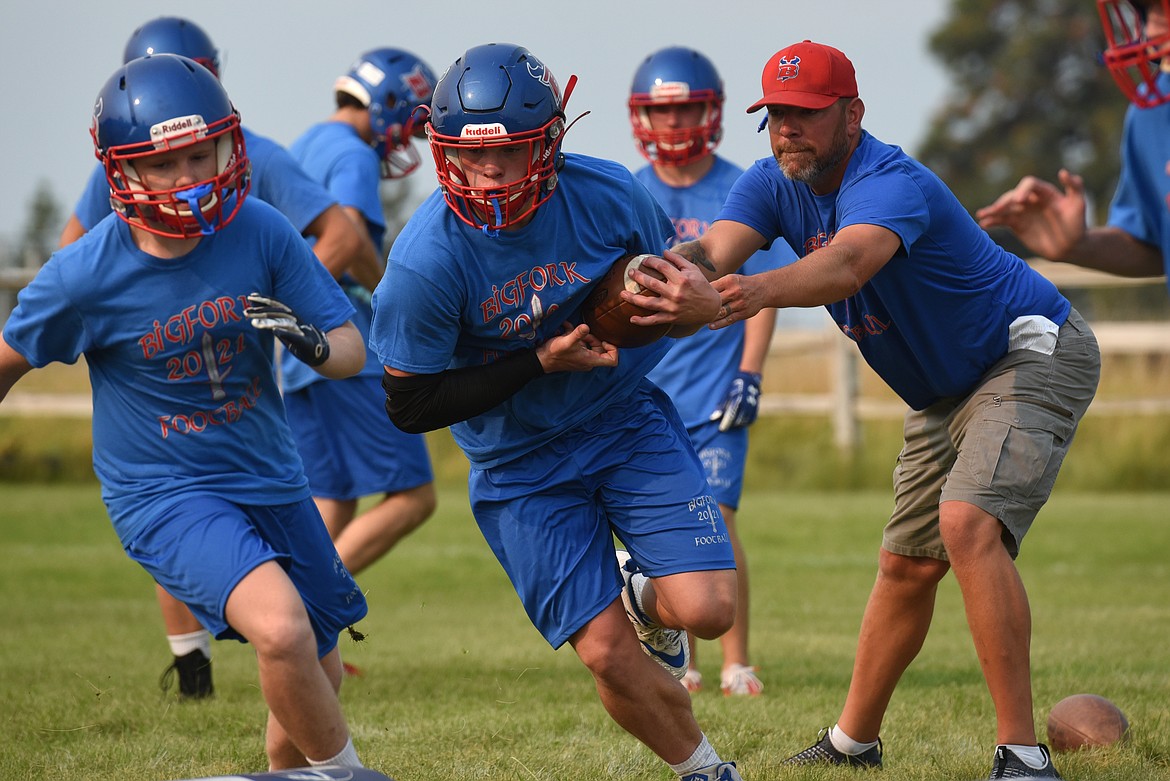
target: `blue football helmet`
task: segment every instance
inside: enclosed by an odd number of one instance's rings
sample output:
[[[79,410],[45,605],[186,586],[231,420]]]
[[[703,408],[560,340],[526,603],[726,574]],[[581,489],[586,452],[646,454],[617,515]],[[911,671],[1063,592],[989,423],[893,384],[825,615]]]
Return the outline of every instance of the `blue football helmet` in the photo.
[[[133,60],[119,68],[105,83],[95,101],[91,131],[97,156],[103,165],[111,190],[111,207],[125,222],[160,236],[186,238],[209,235],[227,225],[237,213],[250,185],[249,166],[239,117],[217,77],[193,60],[173,54],[159,54]],[[209,141],[213,142],[218,173],[212,179],[163,190],[147,190],[136,168],[145,158]]]
[[[358,100],[369,112],[375,140],[374,145],[382,164],[382,177],[388,179],[402,178],[417,169],[421,161],[411,142],[412,137],[422,135],[421,128],[416,130],[414,119],[416,107],[430,103],[437,80],[430,68],[417,57],[409,52],[394,48],[380,48],[363,53],[345,75],[336,80],[334,89]]]
[[[632,82],[629,103],[631,126],[641,154],[652,163],[669,166],[686,165],[714,151],[722,137],[722,108],[724,101],[723,83],[715,67],[707,57],[695,50],[684,47],[669,47],[650,54],[637,69]],[[647,112],[648,107],[701,102],[705,109],[699,124],[693,127],[653,130]]]
[[[1101,56],[1120,89],[1132,103],[1141,108],[1150,108],[1170,102],[1170,88],[1163,73],[1170,59],[1170,30],[1163,30],[1150,37],[1147,19],[1150,8],[1157,6],[1165,19],[1170,21],[1170,0],[1098,0],[1097,5],[1108,46]]]
[[[168,53],[180,55],[193,60],[207,68],[219,78],[220,72],[219,52],[206,32],[194,22],[178,17],[160,17],[142,25],[132,33],[124,49],[123,64],[148,55]]]
[[[564,164],[560,149],[565,129],[564,105],[576,79],[572,78],[564,98],[554,77],[544,64],[524,48],[513,44],[493,43],[470,48],[445,71],[437,84],[425,127],[436,166],[436,174],[447,204],[463,222],[489,233],[521,222],[552,196],[557,182],[557,171]],[[524,145],[528,171],[517,179],[487,188],[470,186],[463,158],[491,148]]]

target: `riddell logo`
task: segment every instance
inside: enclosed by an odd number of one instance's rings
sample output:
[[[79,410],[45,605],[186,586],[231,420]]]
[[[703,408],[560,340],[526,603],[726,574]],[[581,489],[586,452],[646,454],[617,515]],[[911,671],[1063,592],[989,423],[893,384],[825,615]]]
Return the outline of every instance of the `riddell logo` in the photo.
[[[186,118],[173,123],[159,123],[158,128],[159,132],[163,134],[167,134],[189,129],[193,127],[194,123],[191,118]]]
[[[504,137],[508,135],[506,128],[500,123],[494,123],[485,125],[467,125],[462,128],[460,135],[461,138],[493,138]]]
[[[179,135],[193,135],[197,138],[201,138],[206,132],[206,125],[202,116],[197,114],[180,117],[175,117],[153,125],[150,130],[151,138],[157,141],[172,138]]]
[[[685,82],[666,82],[652,85],[650,89],[650,94],[651,98],[659,100],[675,100],[684,101],[690,98],[690,92],[689,85]]]

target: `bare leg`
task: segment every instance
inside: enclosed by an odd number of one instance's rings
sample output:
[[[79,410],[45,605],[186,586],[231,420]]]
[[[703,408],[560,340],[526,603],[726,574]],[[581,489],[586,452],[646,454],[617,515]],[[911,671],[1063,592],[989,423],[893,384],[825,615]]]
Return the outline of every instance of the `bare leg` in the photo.
[[[724,669],[733,664],[748,666],[749,604],[749,587],[747,558],[738,534],[736,524],[736,511],[724,505],[720,505],[734,553],[737,570],[737,598],[734,624],[720,639]]]
[[[884,714],[900,677],[921,649],[932,619],[938,583],[948,570],[947,562],[934,559],[902,556],[882,550],[879,557],[879,572],[863,616],[852,676],[844,708],[838,722],[843,731],[858,742],[877,741]]]
[[[982,670],[996,710],[998,743],[1036,745],[1030,670],[1031,615],[1025,588],[1013,561],[1001,541],[1002,526],[997,519],[972,504],[953,501],[941,503],[941,531],[963,599],[968,623]]]
[[[342,560],[351,574],[356,575],[379,559],[402,539],[420,526],[433,514],[437,502],[433,484],[429,483],[404,491],[386,495],[383,501],[355,517],[357,502],[316,498],[316,503]]]
[[[354,517],[358,504],[358,499],[342,500],[318,497],[314,497],[313,501],[321,515],[331,539],[336,543],[337,537],[341,534],[345,527]]]
[[[737,574],[735,569],[689,572],[649,579],[641,593],[643,611],[655,622],[672,629],[684,629],[701,639],[715,639],[729,630],[736,616]]]
[[[702,732],[694,717],[690,697],[682,685],[643,652],[620,600],[616,600],[570,639],[570,643],[593,676],[601,702],[614,721],[644,744],[667,763],[678,764],[689,758],[701,741]]]
[[[260,686],[271,713],[268,738],[267,746],[271,770],[304,765],[301,759],[327,759],[341,752],[348,740],[348,731],[337,695],[340,673],[336,649],[322,660],[318,661],[316,641],[299,594],[279,564],[269,561],[259,566],[243,578],[228,598],[225,614],[229,623],[253,645],[257,656]]]
[[[266,734],[266,749],[269,759],[271,770],[293,767],[303,767],[309,764],[308,760],[295,744],[270,710],[269,710]],[[336,648],[319,661],[334,688],[334,692],[339,692],[342,678],[340,656]]]
[[[155,584],[157,601],[161,611],[167,635],[174,635],[187,634],[205,629],[182,601],[176,599],[167,592],[162,586]]]

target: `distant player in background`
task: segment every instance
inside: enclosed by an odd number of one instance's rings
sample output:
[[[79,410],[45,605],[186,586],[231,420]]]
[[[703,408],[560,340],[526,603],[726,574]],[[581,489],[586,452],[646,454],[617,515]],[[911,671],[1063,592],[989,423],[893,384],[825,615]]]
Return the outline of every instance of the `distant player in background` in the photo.
[[[1006,226],[1012,230],[1032,252],[1054,261],[1069,263],[1128,277],[1170,276],[1170,63],[1170,0],[1097,0],[1108,45],[1103,57],[1119,86],[1132,103],[1126,114],[1121,150],[1122,168],[1106,226],[1087,228],[1083,180],[1065,169],[1059,172],[1060,187],[1030,175],[992,204],[976,212],[982,227]]]
[[[386,410],[395,426],[415,432],[448,427],[470,461],[469,496],[477,523],[515,588],[532,623],[555,649],[568,641],[594,678],[598,695],[610,716],[688,781],[739,781],[734,763],[722,761],[695,720],[690,698],[678,680],[686,671],[686,629],[712,639],[731,627],[736,595],[735,553],[685,428],[665,393],[642,378],[668,348],[668,340],[623,350],[590,336],[577,317],[578,307],[618,258],[628,253],[662,253],[673,226],[646,189],[620,164],[560,151],[566,128],[564,106],[576,80],[571,78],[564,95],[547,67],[523,47],[500,43],[471,47],[450,66],[436,87],[426,128],[441,187],[418,208],[392,246],[384,279],[375,292],[372,343],[385,366]],[[651,283],[674,303],[692,301],[684,333],[713,318],[718,305],[712,287],[693,265],[676,256],[646,262],[667,279]],[[627,546],[618,559],[614,534]]]
[[[775,325],[775,309],[765,309],[751,319],[721,330],[702,329],[686,339],[675,339],[669,352],[647,377],[669,394],[683,419],[723,515],[736,558],[738,587],[736,622],[719,640],[723,654],[720,688],[725,695],[759,695],[764,688],[749,660],[749,595],[747,559],[737,531],[736,515],[742,489],[750,426],[757,417],[763,369]],[[723,82],[712,62],[703,54],[687,47],[669,47],[650,54],[639,66],[633,78],[629,100],[630,119],[639,151],[651,164],[634,173],[667,212],[675,226],[674,243],[697,239],[714,219],[742,169],[714,154],[722,135]],[[745,263],[743,274],[764,271],[794,260],[793,252],[779,243],[773,250],[758,252]],[[701,689],[702,679],[692,636],[690,665],[682,681],[692,693]]]
[[[335,278],[347,273],[372,288],[381,277],[381,257],[374,245],[346,215],[330,194],[298,166],[286,150],[274,141],[249,131],[245,126],[243,132],[251,165],[251,196],[273,205],[306,237],[312,239],[314,253]],[[173,658],[160,680],[163,689],[168,691],[176,674],[180,698],[196,699],[213,694],[210,635],[187,608],[159,587],[156,592]],[[123,63],[148,54],[169,53],[188,57],[209,69],[218,78],[220,70],[219,51],[203,29],[188,19],[170,16],[157,18],[140,26],[131,35],[124,49]],[[83,193],[61,236],[61,247],[74,242],[111,212],[110,189],[105,170],[97,164]]]
[[[356,576],[431,516],[436,506],[433,475],[424,437],[405,433],[383,420],[385,396],[381,387],[382,365],[371,349],[365,367],[357,376],[338,382],[327,381],[295,358],[282,363],[283,390],[293,432],[303,459],[313,494],[344,564]],[[380,180],[405,177],[419,166],[420,158],[413,146],[415,108],[430,102],[436,79],[430,68],[414,55],[401,49],[379,48],[363,53],[334,85],[336,109],[327,121],[314,125],[292,143],[289,150],[305,171],[319,181],[381,252],[386,230],[386,219],[380,197]],[[355,322],[367,340],[372,316],[370,295],[375,286],[343,276],[341,282],[357,312]],[[379,493],[381,501],[356,516],[359,498]],[[347,673],[359,674],[358,668],[346,664]]]
[[[862,618],[851,680],[840,717],[810,746],[785,763],[878,767],[883,764],[880,728],[900,678],[922,649],[934,615],[938,583],[951,571],[960,589],[974,649],[995,710],[997,743],[990,778],[1059,778],[1048,752],[1036,739],[1030,667],[1031,612],[1015,559],[1053,484],[1099,381],[1100,353],[1090,328],[1050,282],[989,239],[938,177],[898,148],[875,139],[861,126],[865,111],[850,59],[831,46],[804,40],[777,51],[761,70],[762,96],[747,111],[765,110],[771,155],[754,163],[734,185],[717,219],[700,239],[675,247],[679,255],[716,266],[723,307],[714,328],[753,316],[764,307],[822,305],[879,376],[908,404],[902,449],[894,472],[894,508],[884,530],[876,577]],[[732,274],[757,249],[780,238],[802,256],[789,266],[754,275]],[[664,305],[641,295],[633,301],[656,310]],[[673,323],[670,314],[638,322]]]
[[[360,767],[337,696],[341,681],[338,633],[366,615],[365,598],[335,553],[311,497],[279,398],[273,362],[275,337],[326,376],[342,378],[360,370],[365,352],[347,300],[286,218],[260,200],[247,197],[249,166],[239,117],[219,81],[202,65],[177,55],[159,54],[132,60],[114,72],[96,97],[92,134],[117,209],[78,241],[56,252],[23,291],[0,339],[0,399],[30,369],[86,357],[93,393],[94,467],[112,523],[125,550],[166,590],[187,605],[217,638],[248,641],[256,651],[260,687],[269,709],[265,745],[270,769],[332,764]]]

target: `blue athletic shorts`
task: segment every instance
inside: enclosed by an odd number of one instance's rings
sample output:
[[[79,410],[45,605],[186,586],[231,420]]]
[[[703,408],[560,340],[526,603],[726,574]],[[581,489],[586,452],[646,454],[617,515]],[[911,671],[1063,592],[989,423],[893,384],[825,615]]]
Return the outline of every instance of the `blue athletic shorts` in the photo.
[[[291,430],[302,459],[313,496],[327,499],[350,500],[377,494],[397,493],[432,482],[433,474],[424,436],[402,432],[389,421],[384,408],[385,396],[378,377],[359,376],[342,380],[323,380],[286,394],[284,398]]]
[[[645,381],[628,399],[619,401],[535,451],[501,465],[469,472],[469,492],[472,509],[481,531],[509,577],[532,623],[555,649],[618,597],[621,585],[613,539],[616,534],[646,574],[653,577],[693,571],[735,569],[735,561],[724,522],[685,429],[667,396]]]
[[[745,466],[748,448],[748,430],[745,426],[724,432],[718,430],[719,422],[715,421],[692,427],[689,432],[691,440],[698,454],[713,494],[720,505],[736,510],[742,493]]]
[[[368,610],[364,596],[339,558],[312,499],[276,506],[243,506],[213,495],[188,495],[178,503],[161,509],[155,520],[126,546],[126,553],[148,571],[170,594],[184,603],[215,638],[247,641],[227,624],[224,614],[228,597],[244,576],[263,563],[274,559],[285,569],[303,600],[316,636],[320,658],[335,648],[340,631],[363,618]]]

